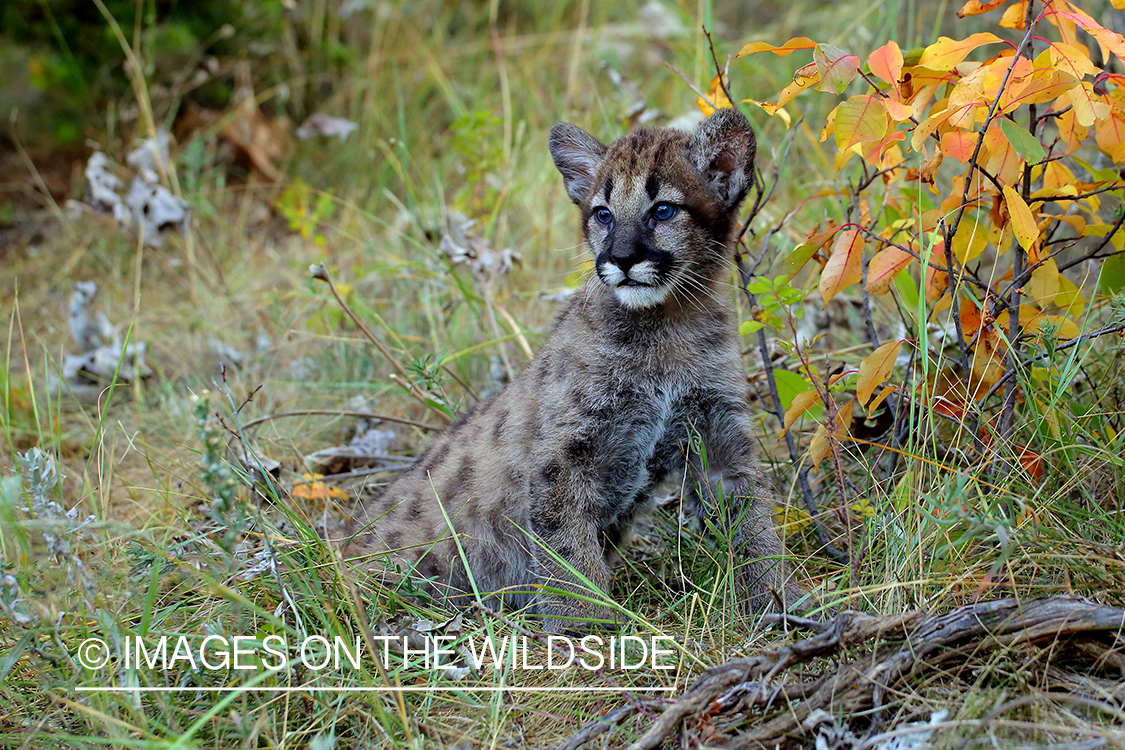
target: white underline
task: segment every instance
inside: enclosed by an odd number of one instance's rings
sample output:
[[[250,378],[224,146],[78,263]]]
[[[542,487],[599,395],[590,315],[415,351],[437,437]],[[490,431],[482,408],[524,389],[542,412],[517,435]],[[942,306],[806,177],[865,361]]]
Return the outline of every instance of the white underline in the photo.
[[[545,692],[577,693],[582,692],[663,692],[676,691],[675,687],[540,687],[513,686],[511,687],[451,686],[366,687],[360,686],[343,686],[331,687],[297,686],[199,687],[146,686],[130,687],[87,687],[79,686],[74,689],[79,692],[107,693],[150,692],[190,692],[199,693],[212,692],[216,693],[233,692],[309,692],[316,691],[339,692]]]

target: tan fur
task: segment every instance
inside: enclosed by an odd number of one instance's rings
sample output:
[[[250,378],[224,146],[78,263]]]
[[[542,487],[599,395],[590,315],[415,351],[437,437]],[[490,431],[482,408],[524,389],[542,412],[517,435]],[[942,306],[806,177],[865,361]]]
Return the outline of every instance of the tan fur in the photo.
[[[656,484],[685,470],[703,488],[685,498],[690,511],[732,531],[741,560],[739,575],[748,608],[767,609],[779,600],[790,605],[804,593],[789,582],[760,471],[754,460],[745,380],[726,278],[736,210],[753,180],[754,136],[746,119],[727,109],[712,116],[692,135],[669,130],[639,130],[606,147],[573,125],[556,125],[549,145],[568,192],[582,213],[583,229],[599,272],[561,308],[549,337],[533,362],[502,391],[479,405],[439,436],[414,467],[357,509],[344,553],[373,574],[385,574],[387,560],[423,580],[432,593],[453,601],[476,593],[514,607],[532,606],[552,632],[574,627],[577,622],[609,619],[608,610],[538,588],[590,593],[567,566],[605,592],[611,578],[605,555],[645,507]],[[690,450],[692,432],[701,436],[709,467],[704,478],[699,454]],[[721,481],[727,513],[719,511],[716,488]]]

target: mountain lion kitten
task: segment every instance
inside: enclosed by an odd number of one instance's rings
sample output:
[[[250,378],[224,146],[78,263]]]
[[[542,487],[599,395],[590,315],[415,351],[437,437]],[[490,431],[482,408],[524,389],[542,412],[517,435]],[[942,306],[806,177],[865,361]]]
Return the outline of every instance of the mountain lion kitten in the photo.
[[[568,194],[580,211],[585,239],[595,259],[596,274],[564,304],[538,357],[503,390],[471,410],[439,436],[414,467],[357,509],[343,554],[381,574],[387,561],[426,580],[429,591],[452,602],[469,602],[475,591],[512,608],[532,605],[550,632],[585,627],[592,621],[612,619],[610,610],[564,594],[577,591],[596,599],[570,568],[605,592],[611,579],[607,558],[662,480],[687,468],[689,488],[686,504],[695,515],[732,530],[746,604],[754,609],[791,605],[804,594],[788,578],[760,469],[754,460],[746,385],[727,281],[737,209],[752,184],[756,141],[750,123],[730,109],[715,112],[692,134],[666,129],[638,130],[606,146],[573,124],[555,125],[548,144]],[[702,463],[692,436],[701,438],[709,474],[702,476]]]

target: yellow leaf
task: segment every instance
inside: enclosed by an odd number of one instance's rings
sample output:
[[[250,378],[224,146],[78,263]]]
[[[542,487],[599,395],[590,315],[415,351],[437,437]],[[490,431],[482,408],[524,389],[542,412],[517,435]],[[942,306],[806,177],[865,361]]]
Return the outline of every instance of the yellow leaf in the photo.
[[[889,116],[881,99],[871,95],[860,95],[849,98],[835,109],[835,138],[838,149],[843,151],[858,143],[877,141],[883,138],[887,131],[889,123]]]
[[[986,0],[982,2],[979,0],[968,0],[962,8],[955,14],[960,18],[983,14],[1009,2],[1009,0]]]
[[[864,246],[864,238],[858,229],[851,229],[840,232],[834,244],[833,249],[821,274],[818,289],[826,306],[831,299],[844,289],[862,280],[862,258]]]
[[[862,360],[859,366],[859,374],[856,387],[856,395],[862,406],[866,405],[870,399],[876,387],[886,381],[892,371],[903,341],[893,341],[882,345]]]
[[[745,99],[741,102],[755,104],[764,110],[768,115],[779,117],[784,123],[787,129],[791,126],[791,115],[783,107],[767,102],[763,102],[751,99]]]
[[[835,432],[834,437],[837,439],[849,435],[854,412],[855,399],[850,399],[844,405],[839,408],[835,417]]]
[[[896,385],[887,385],[866,407],[867,413],[870,414],[874,413],[887,397],[900,388]]]
[[[1009,185],[1003,185],[1003,192],[1012,228],[1018,242],[1025,251],[1030,249],[1039,237],[1035,219],[1030,209],[1018,192]]]
[[[1059,294],[1060,284],[1060,275],[1055,259],[1049,259],[1033,270],[1026,286],[1027,292],[1040,307],[1045,307],[1052,303]]]
[[[887,293],[890,285],[899,272],[914,260],[914,256],[897,247],[887,247],[876,253],[869,263],[865,288],[870,294],[881,295]]]
[[[971,214],[967,213],[957,228],[957,232],[953,239],[952,247],[954,255],[960,263],[964,264],[980,255],[984,250],[988,243],[987,227],[978,222],[975,218],[971,218]]]
[[[810,389],[795,395],[789,407],[784,414],[784,422],[783,429],[779,436],[782,439],[794,422],[812,406],[815,404],[819,397],[819,394],[816,389]]]
[[[1000,27],[1023,31],[1025,30],[1026,4],[1027,0],[1021,0],[1014,5],[1008,7],[999,22]]]
[[[950,108],[946,107],[939,110],[924,120],[915,127],[911,140],[911,148],[915,151],[921,151],[922,145],[929,136],[941,125],[949,119],[953,112]]]
[[[1121,60],[1125,61],[1125,37],[1100,25],[1085,13],[1069,3],[1063,3],[1062,7],[1069,8],[1069,11],[1048,11],[1050,15],[1055,15],[1075,23],[1081,27],[1097,41],[1104,56],[1109,57],[1106,53],[1110,51]]]
[[[998,43],[1004,41],[995,35],[988,32],[981,32],[971,35],[963,40],[956,40],[946,37],[940,37],[937,42],[924,49],[917,65],[936,71],[950,71],[967,56],[973,50],[985,44]]]
[[[1090,59],[1087,49],[1062,42],[1051,42],[1048,50],[1051,63],[1056,69],[1063,71],[1080,80],[1087,75],[1095,76],[1102,72]]]
[[[1077,285],[1065,276],[1059,274],[1059,291],[1054,300],[1054,304],[1058,307],[1066,311],[1066,314],[1074,316],[1081,315],[1084,309],[1085,302],[1085,298],[1081,293]]]
[[[733,104],[727,95],[723,87],[722,76],[720,75],[713,78],[710,83],[707,97],[697,97],[697,105],[705,116],[709,116],[719,109],[728,109],[733,108]]]
[[[794,37],[780,46],[771,45],[765,42],[751,42],[744,45],[736,56],[741,57],[767,51],[779,56],[786,56],[796,51],[804,49],[812,49],[818,46],[816,42],[806,37]]]

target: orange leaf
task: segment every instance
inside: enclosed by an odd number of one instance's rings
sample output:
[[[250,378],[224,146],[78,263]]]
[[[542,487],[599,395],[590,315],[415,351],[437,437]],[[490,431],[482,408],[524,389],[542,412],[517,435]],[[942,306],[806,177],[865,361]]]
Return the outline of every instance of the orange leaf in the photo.
[[[999,22],[1000,27],[1023,31],[1025,30],[1026,6],[1027,0],[1020,0],[1019,2],[1007,8]]]
[[[926,280],[924,292],[925,298],[928,302],[935,302],[944,296],[949,286],[949,276],[947,272],[934,269],[927,269],[926,276]]]
[[[1032,479],[1037,480],[1041,479],[1045,473],[1044,462],[1041,456],[1027,447],[1017,445],[1018,453],[1018,460],[1024,470],[1028,472]]]
[[[1002,376],[1004,368],[1003,363],[1005,346],[998,331],[994,328],[990,328],[980,334],[973,348],[973,356],[971,369],[979,384],[986,389],[990,388],[997,383]]]
[[[1021,247],[1026,251],[1038,240],[1039,234],[1034,216],[1027,204],[1015,189],[1008,185],[1003,185],[1003,192],[1012,228]]]
[[[1088,135],[1089,127],[1078,124],[1076,112],[1072,108],[1065,111],[1055,119],[1061,139],[1066,146],[1065,154],[1070,154],[1077,150]]]
[[[780,46],[771,45],[765,42],[753,42],[745,44],[740,50],[736,57],[741,57],[767,51],[779,56],[786,56],[798,50],[815,48],[817,43],[806,37],[794,37]]]
[[[1001,183],[1009,185],[1015,184],[1022,176],[1024,163],[1024,159],[1018,154],[1004,134],[995,120],[990,126],[985,134],[984,147],[987,153],[987,157],[984,161],[986,171],[996,177]]]
[[[858,143],[878,141],[886,134],[890,120],[886,109],[879,98],[871,95],[859,95],[850,98],[836,107],[835,122],[835,137],[838,150],[843,151]]]
[[[733,104],[726,94],[724,89],[721,75],[713,78],[710,83],[707,97],[699,96],[696,103],[705,116],[709,116],[719,109],[726,109],[733,108]]]
[[[1120,160],[1115,153],[1119,151],[1119,147],[1125,140],[1125,119],[1113,111],[1109,117],[1094,122],[1095,132],[1095,139],[1099,147],[1116,161]]]
[[[964,18],[967,16],[973,16],[982,14],[992,10],[1011,0],[986,0],[983,3],[978,0],[968,0],[962,8],[955,14],[960,18]]]
[[[870,54],[867,61],[872,73],[884,81],[890,84],[897,90],[902,76],[903,58],[900,48],[895,41],[891,40]]]
[[[941,139],[941,150],[944,155],[964,163],[968,162],[976,147],[977,133],[958,130],[944,133]]]
[[[866,405],[871,398],[876,387],[886,381],[892,371],[903,341],[899,340],[883,344],[862,360],[859,366],[859,374],[856,386],[856,395],[862,406]]]
[[[946,37],[940,37],[937,42],[924,49],[917,65],[936,71],[950,71],[967,56],[970,52],[983,45],[1004,41],[990,32],[981,32],[971,35],[963,40],[956,40]]]
[[[971,337],[981,326],[982,320],[980,308],[970,299],[963,299],[960,308],[961,324],[963,334],[967,337]]]
[[[839,233],[830,256],[822,272],[818,287],[825,305],[842,290],[862,280],[862,269],[861,265],[864,246],[864,238],[858,229],[850,229]]]
[[[783,438],[788,430],[797,419],[817,402],[819,395],[816,389],[811,389],[797,394],[793,399],[790,406],[785,412],[783,429],[778,438]]]
[[[869,261],[865,288],[870,294],[881,295],[887,293],[894,278],[908,265],[916,258],[911,254],[893,246],[882,249]]]

